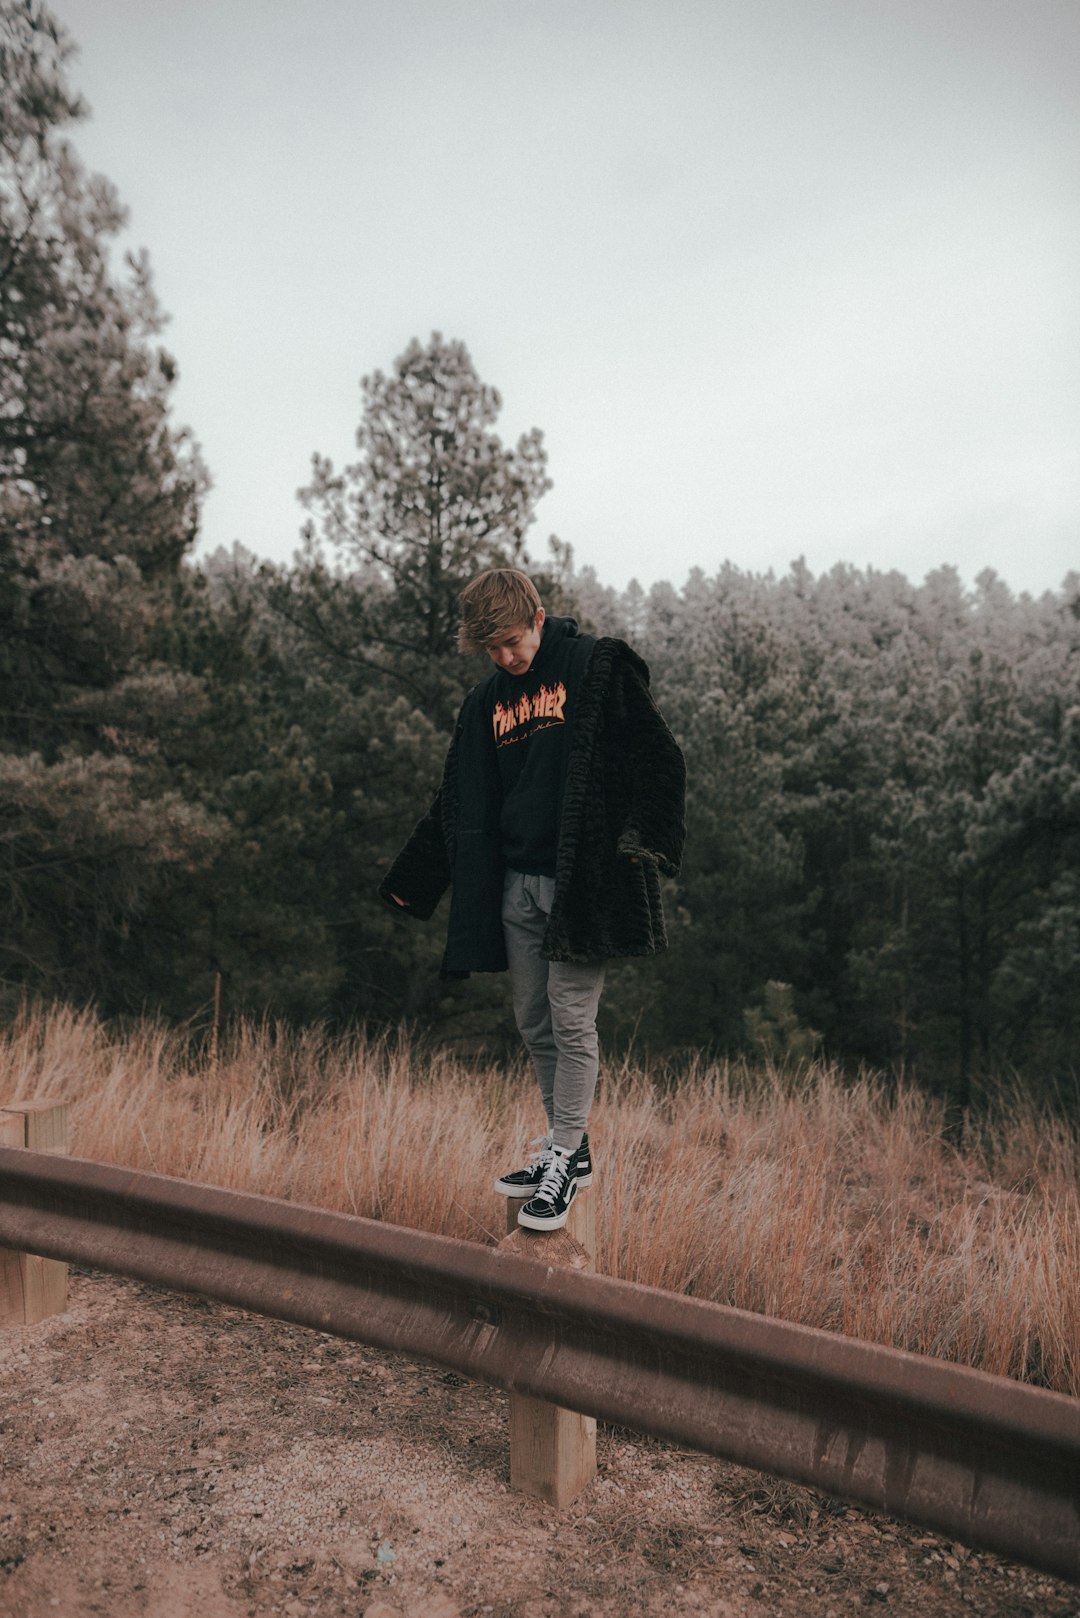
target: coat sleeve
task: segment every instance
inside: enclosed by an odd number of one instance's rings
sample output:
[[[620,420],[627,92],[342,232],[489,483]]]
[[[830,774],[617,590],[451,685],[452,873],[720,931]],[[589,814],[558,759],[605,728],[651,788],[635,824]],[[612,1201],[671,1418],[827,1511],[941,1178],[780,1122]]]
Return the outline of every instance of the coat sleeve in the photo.
[[[379,885],[378,894],[395,909],[403,908],[395,903],[394,895],[405,902],[405,913],[422,920],[431,916],[451,879],[450,865],[444,836],[442,810],[443,788],[439,789],[426,813],[417,824],[408,840]]]
[[[646,680],[631,666],[623,671],[623,708],[627,730],[630,771],[630,790],[626,816],[617,840],[617,851],[621,856],[653,858],[662,873],[671,877],[678,875],[685,836],[685,800],[686,777],[684,757],[649,690]]]

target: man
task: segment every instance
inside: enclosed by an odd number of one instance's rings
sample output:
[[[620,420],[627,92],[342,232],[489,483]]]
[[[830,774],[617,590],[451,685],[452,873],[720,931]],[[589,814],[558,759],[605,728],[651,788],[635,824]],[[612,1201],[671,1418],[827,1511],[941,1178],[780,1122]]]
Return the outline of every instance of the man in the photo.
[[[495,1190],[522,1201],[518,1223],[535,1231],[561,1228],[579,1186],[593,1180],[587,1126],[598,1070],[597,1012],[607,959],[650,954],[666,946],[659,876],[677,874],[684,835],[685,770],[682,755],[650,694],[647,665],[623,641],[579,634],[575,621],[547,616],[531,579],[515,569],[493,569],[474,579],[462,593],[459,647],[465,654],[486,650],[496,669],[464,699],[437,795],[379,887],[382,897],[422,919],[430,916],[447,885],[453,884],[443,975],[509,969],[515,1018],[535,1068],[548,1126],[527,1166],[500,1177]]]

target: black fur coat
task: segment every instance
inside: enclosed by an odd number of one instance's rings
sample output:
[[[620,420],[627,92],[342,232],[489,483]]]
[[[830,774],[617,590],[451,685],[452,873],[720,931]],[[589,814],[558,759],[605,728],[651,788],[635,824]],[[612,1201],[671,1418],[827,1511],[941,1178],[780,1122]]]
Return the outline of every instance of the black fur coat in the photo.
[[[584,670],[569,746],[556,864],[554,901],[541,953],[549,960],[576,961],[651,954],[666,946],[659,878],[678,873],[685,830],[685,769],[682,754],[651,696],[645,662],[621,639],[596,640]],[[484,681],[466,696],[447,756],[442,783],[431,806],[380,884],[379,892],[391,905],[396,894],[415,918],[429,918],[448,884],[453,887],[443,974],[449,976],[506,969],[501,920],[503,867],[499,843],[499,787],[490,729],[484,719]]]

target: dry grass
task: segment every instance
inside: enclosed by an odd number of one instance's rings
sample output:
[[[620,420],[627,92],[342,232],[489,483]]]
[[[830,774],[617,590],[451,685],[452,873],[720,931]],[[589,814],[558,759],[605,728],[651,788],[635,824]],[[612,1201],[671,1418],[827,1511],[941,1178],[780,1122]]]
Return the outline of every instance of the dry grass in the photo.
[[[852,1085],[822,1066],[793,1077],[712,1065],[679,1075],[644,1073],[629,1062],[604,1074],[590,1127],[602,1190],[598,1269],[610,1274],[977,1366],[1080,1396],[1080,1140],[1073,1125],[1007,1096],[962,1153],[946,1142],[938,1105],[912,1089],[890,1095],[869,1075]],[[503,1214],[490,1182],[538,1131],[538,1105],[525,1070],[476,1069],[444,1053],[420,1055],[404,1045],[241,1026],[225,1041],[216,1066],[194,1057],[184,1036],[148,1021],[120,1037],[85,1012],[30,1010],[0,1035],[0,1099],[65,1097],[73,1103],[76,1154],[220,1185],[247,1189],[485,1242],[499,1237]]]

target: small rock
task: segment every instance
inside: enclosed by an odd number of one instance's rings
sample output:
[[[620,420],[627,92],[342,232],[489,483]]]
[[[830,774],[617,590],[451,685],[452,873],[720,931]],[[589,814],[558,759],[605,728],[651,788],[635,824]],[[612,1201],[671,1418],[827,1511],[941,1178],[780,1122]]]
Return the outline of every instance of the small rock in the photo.
[[[358,1537],[344,1540],[332,1546],[329,1551],[330,1559],[344,1571],[356,1577],[371,1567],[371,1557],[369,1549]]]
[[[447,1596],[438,1592],[433,1593],[414,1603],[410,1603],[408,1610],[408,1618],[460,1618],[460,1610],[457,1604]]]

